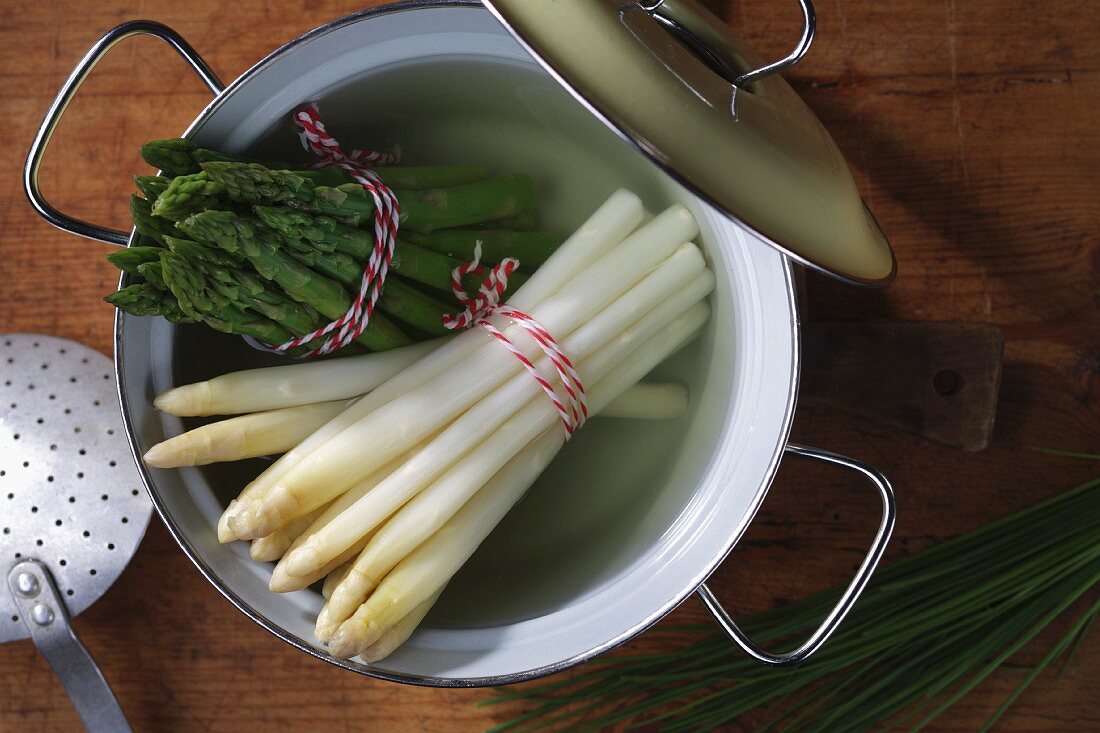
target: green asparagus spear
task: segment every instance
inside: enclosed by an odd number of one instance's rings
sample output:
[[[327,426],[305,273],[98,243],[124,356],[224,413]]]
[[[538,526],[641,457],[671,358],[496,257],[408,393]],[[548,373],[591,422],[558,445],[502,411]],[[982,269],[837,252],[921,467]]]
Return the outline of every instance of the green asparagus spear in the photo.
[[[518,232],[500,229],[486,230],[443,229],[428,233],[412,232],[400,232],[401,237],[426,249],[464,261],[472,260],[477,242],[481,243],[482,262],[496,264],[508,256],[519,260],[522,268],[532,271],[544,263],[560,244],[560,239],[549,232]]]
[[[400,205],[400,226],[415,230],[424,231],[465,226],[510,217],[534,207],[535,195],[533,181],[523,173],[492,178],[484,181],[446,188],[395,191]],[[349,219],[349,223],[359,226],[369,223],[373,214],[373,201],[362,186],[351,184],[335,187],[315,187],[313,210]],[[287,205],[294,205],[298,199],[289,199]]]
[[[320,251],[345,253],[364,263],[369,256],[373,248],[373,237],[364,229],[342,225],[333,218],[285,208],[256,206],[254,210],[261,220],[288,240],[306,240]],[[458,259],[426,249],[402,239],[396,245],[390,269],[404,277],[447,293],[452,291],[451,276],[454,269],[463,263]],[[470,273],[462,279],[467,293],[474,295],[484,278]],[[527,280],[525,276],[515,273],[509,287],[517,287]],[[473,246],[471,240],[470,253],[466,261],[472,259]],[[401,233],[403,239],[407,234]]]
[[[161,262],[164,279],[183,312],[197,321],[201,320],[216,329],[224,332],[250,336],[266,344],[278,344],[290,340],[294,335],[274,321],[262,315],[239,307],[225,295],[210,287],[203,276],[193,268],[187,258],[169,250],[162,253]]]
[[[166,176],[153,176],[135,176],[134,181],[136,186],[146,200],[150,202],[150,206],[170,185],[172,179]]]
[[[382,167],[372,169],[387,186],[393,189],[418,190],[452,187],[482,181],[489,177],[488,173],[482,166],[464,165],[447,165],[443,166],[408,167],[404,166]]]
[[[107,260],[124,272],[137,275],[141,274],[140,267],[146,263],[159,262],[161,249],[156,247],[140,246],[135,246],[116,250],[107,256]]]
[[[407,241],[398,240],[390,268],[403,277],[448,293],[453,293],[452,273],[456,268],[473,259],[472,255],[465,261],[432,251]],[[485,278],[485,274],[468,273],[462,277],[461,282],[466,293],[472,297],[476,294]],[[509,278],[507,293],[513,292],[527,280],[529,276],[515,271]],[[490,261],[482,259],[488,265]]]
[[[216,330],[226,333],[249,336],[264,344],[277,345],[285,342],[293,336],[276,323],[260,315],[247,311],[237,309],[230,306],[218,309],[204,317],[204,322]]]
[[[131,285],[104,299],[125,312],[140,316],[159,315],[174,323],[207,322],[219,330],[248,335],[263,340],[284,335],[262,319],[248,316],[249,309],[283,327],[294,336],[307,333],[323,325],[321,318],[312,308],[295,302],[246,271],[216,269],[207,265],[217,257],[195,257],[201,246],[193,242],[170,238],[170,248],[132,247],[112,253],[107,258],[122,270],[145,277],[147,282]],[[185,275],[187,297],[183,301],[191,315],[184,311],[164,276],[164,257],[169,256],[168,272],[177,281]],[[318,346],[318,342],[309,344],[307,348]],[[199,280],[204,274],[207,278],[200,284]]]
[[[397,319],[427,333],[435,335],[446,335],[454,332],[443,327],[443,318],[446,314],[458,312],[461,308],[456,304],[449,304],[422,292],[404,281],[399,277],[391,275],[386,279],[378,306],[382,310]]]
[[[131,196],[130,205],[131,216],[138,233],[151,239],[159,245],[164,246],[166,236],[176,236],[180,234],[171,220],[156,216],[152,212],[152,208],[148,200],[135,196]]]
[[[172,252],[185,258],[192,270],[206,278],[206,289],[214,291],[231,301],[236,307],[244,309],[250,308],[278,323],[295,335],[306,334],[324,325],[318,312],[308,305],[296,302],[275,286],[262,281],[252,273],[224,261],[217,262],[220,252],[210,253],[207,248],[194,242],[172,238],[170,248]]]
[[[336,319],[344,315],[351,304],[351,297],[339,283],[312,270],[278,247],[272,234],[258,222],[232,212],[209,210],[191,216],[179,223],[178,227],[198,241],[247,258],[253,267],[264,279],[276,282],[293,300],[309,304],[328,319]],[[359,340],[370,350],[384,350],[411,343],[410,339],[392,323],[383,318],[373,318]]]
[[[385,282],[383,294],[378,303],[379,309],[399,320],[427,333],[441,335],[449,333],[442,325],[444,315],[461,310],[457,302],[447,302],[431,296],[405,284],[391,274]],[[366,258],[358,260],[342,252],[326,252],[315,248],[305,240],[283,239],[284,248],[297,260],[311,269],[336,281],[352,292],[358,291],[362,280]],[[398,245],[389,269],[395,270],[394,263],[400,264],[402,245]],[[450,288],[450,277],[449,272],[444,274],[446,287]]]
[[[195,146],[191,141],[177,138],[150,141],[142,147],[142,155],[147,162],[171,177],[196,173],[200,170],[203,163],[214,162],[247,163],[246,159],[236,156]],[[419,167],[389,166],[372,169],[388,187],[402,189],[425,189],[455,186],[486,179],[489,175],[483,167],[470,165],[420,166]],[[304,166],[271,161],[253,161],[269,169],[287,170],[312,180],[318,185],[338,185],[355,181],[338,166],[330,166],[316,170],[307,170]]]
[[[533,231],[539,229],[537,216],[535,210],[527,210],[519,213],[513,216],[479,224],[477,228],[486,229],[500,229],[521,232]]]
[[[195,323],[196,321],[184,314],[171,294],[159,289],[148,283],[139,283],[130,285],[105,297],[105,301],[125,312],[138,316],[162,316],[174,323]]]
[[[177,222],[190,214],[219,206],[219,198],[225,193],[225,188],[221,184],[211,180],[205,172],[175,177],[165,191],[158,196],[153,204],[152,213]]]
[[[364,272],[364,264],[343,253],[335,252],[323,252],[313,247],[301,240],[285,240],[279,245],[299,262],[321,274],[338,282],[351,292],[357,291],[361,284],[362,276]]]
[[[251,204],[281,204],[305,211],[333,216],[340,222],[354,226],[367,226],[373,221],[374,202],[362,186],[353,183],[334,187],[314,185],[313,181],[289,171],[269,170],[260,165],[222,162],[203,163],[206,180],[221,184],[226,195],[233,201]],[[463,226],[513,216],[534,207],[534,187],[530,178],[520,173],[452,187],[414,191],[395,190],[401,209],[400,225],[427,231],[440,228]],[[172,191],[171,187],[158,201],[154,211]]]
[[[188,140],[180,138],[171,138],[151,141],[141,146],[141,155],[148,164],[161,171],[167,176],[172,177],[180,176],[198,172],[199,168],[193,157],[196,146]]]
[[[164,279],[159,255],[156,260],[141,264],[137,269],[138,274],[143,277],[150,286],[167,294],[171,297],[171,293]]]
[[[256,205],[252,210],[267,227],[292,240],[305,240],[325,252],[339,251],[361,259],[369,257],[374,243],[372,234],[364,229],[344,226],[331,217],[314,214],[284,207],[264,206]]]

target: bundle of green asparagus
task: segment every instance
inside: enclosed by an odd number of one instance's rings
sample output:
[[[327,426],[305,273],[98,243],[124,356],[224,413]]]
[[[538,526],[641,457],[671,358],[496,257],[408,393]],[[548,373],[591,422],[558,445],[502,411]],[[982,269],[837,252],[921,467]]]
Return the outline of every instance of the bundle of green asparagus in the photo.
[[[204,323],[219,331],[244,335],[266,344],[283,344],[345,315],[360,285],[367,260],[373,249],[373,199],[339,167],[307,169],[245,161],[177,139],[155,140],[142,147],[142,155],[163,174],[135,178],[140,194],[131,198],[131,211],[140,245],[111,254],[107,259],[132,276],[132,283],[105,300],[133,315],[160,315],[175,323]],[[478,251],[488,265],[509,257],[518,258],[524,271],[512,275],[514,289],[557,248],[558,240],[550,233],[534,230],[535,193],[530,177],[519,174],[492,177],[478,166],[381,167],[374,172],[397,194],[401,210],[399,235],[378,309],[357,342],[370,351],[384,351],[445,334],[443,315],[462,310],[452,291],[451,272]],[[462,281],[468,292],[475,292],[479,282],[471,275]]]
[[[335,656],[380,660],[406,640],[460,567],[560,450],[570,432],[549,398],[516,357],[484,330],[476,327],[440,344],[429,343],[383,355],[355,356],[359,398],[346,406],[347,395],[328,388],[329,380],[307,378],[301,395],[264,402],[233,394],[233,381],[288,385],[287,372],[234,377],[184,387],[161,396],[157,406],[177,413],[240,410],[311,408],[314,430],[307,438],[298,433],[280,447],[288,451],[244,489],[223,514],[217,530],[221,541],[253,540],[253,556],[278,561],[269,586],[278,593],[304,588],[324,578],[327,602],[317,621],[317,634]],[[590,414],[599,414],[669,355],[696,336],[710,314],[705,300],[715,281],[693,239],[697,233],[696,221],[683,207],[675,206],[647,222],[640,199],[622,190],[611,197],[508,301],[548,331],[570,358],[585,386]],[[523,327],[498,314],[490,322],[527,358],[558,399],[567,391],[549,358]]]

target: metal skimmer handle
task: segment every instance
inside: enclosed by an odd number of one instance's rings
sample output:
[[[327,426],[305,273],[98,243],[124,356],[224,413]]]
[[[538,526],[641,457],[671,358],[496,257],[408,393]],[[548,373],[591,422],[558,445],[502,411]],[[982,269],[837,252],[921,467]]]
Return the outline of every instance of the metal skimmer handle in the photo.
[[[108,31],[85,55],[62,86],[46,114],[30,148],[24,169],[24,189],[31,203],[40,215],[55,226],[71,233],[106,243],[125,246],[130,238],[128,233],[103,227],[66,215],[51,205],[41,193],[38,183],[38,174],[43,156],[56,127],[70,102],[91,71],[107,51],[120,41],[135,35],[150,35],[167,43],[191,66],[210,90],[217,96],[225,86],[204,59],[174,30],[154,21],[139,20],[124,23]]]
[[[32,640],[50,665],[67,692],[86,729],[94,733],[127,733],[131,730],[110,688],[99,669],[71,627],[67,611],[47,568],[36,560],[28,560],[17,564],[8,574],[8,587]]]
[[[861,595],[883,554],[894,529],[896,517],[896,502],[890,482],[879,471],[865,464],[838,454],[810,447],[790,443],[785,447],[788,453],[820,462],[847,468],[860,474],[872,483],[879,492],[882,503],[882,518],[870,549],[853,579],[835,606],[822,623],[806,641],[793,651],[785,654],[772,654],[761,649],[739,628],[705,583],[700,586],[697,593],[717,622],[734,643],[756,660],[769,666],[787,666],[797,664],[813,655],[833,633]]]

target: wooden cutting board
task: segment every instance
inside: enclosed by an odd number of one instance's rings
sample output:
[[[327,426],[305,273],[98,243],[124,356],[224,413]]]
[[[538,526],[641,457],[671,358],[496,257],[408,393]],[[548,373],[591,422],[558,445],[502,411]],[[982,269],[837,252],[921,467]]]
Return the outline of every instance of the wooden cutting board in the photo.
[[[992,439],[1004,343],[999,328],[986,324],[902,322],[808,322],[803,331],[803,368],[799,404],[838,409],[874,422],[910,432],[949,447],[967,451],[986,449]]]

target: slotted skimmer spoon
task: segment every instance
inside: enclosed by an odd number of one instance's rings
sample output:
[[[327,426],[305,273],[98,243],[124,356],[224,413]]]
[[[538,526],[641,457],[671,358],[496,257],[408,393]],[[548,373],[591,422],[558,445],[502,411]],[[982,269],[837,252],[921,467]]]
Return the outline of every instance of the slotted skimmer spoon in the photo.
[[[7,581],[0,594],[0,643],[30,637],[61,680],[86,728],[91,731],[130,731],[129,727],[105,679],[68,622],[101,597],[122,572],[137,549],[151,516],[151,506],[131,457],[115,391],[112,361],[98,352],[73,341],[39,334],[0,334],[0,567]]]

